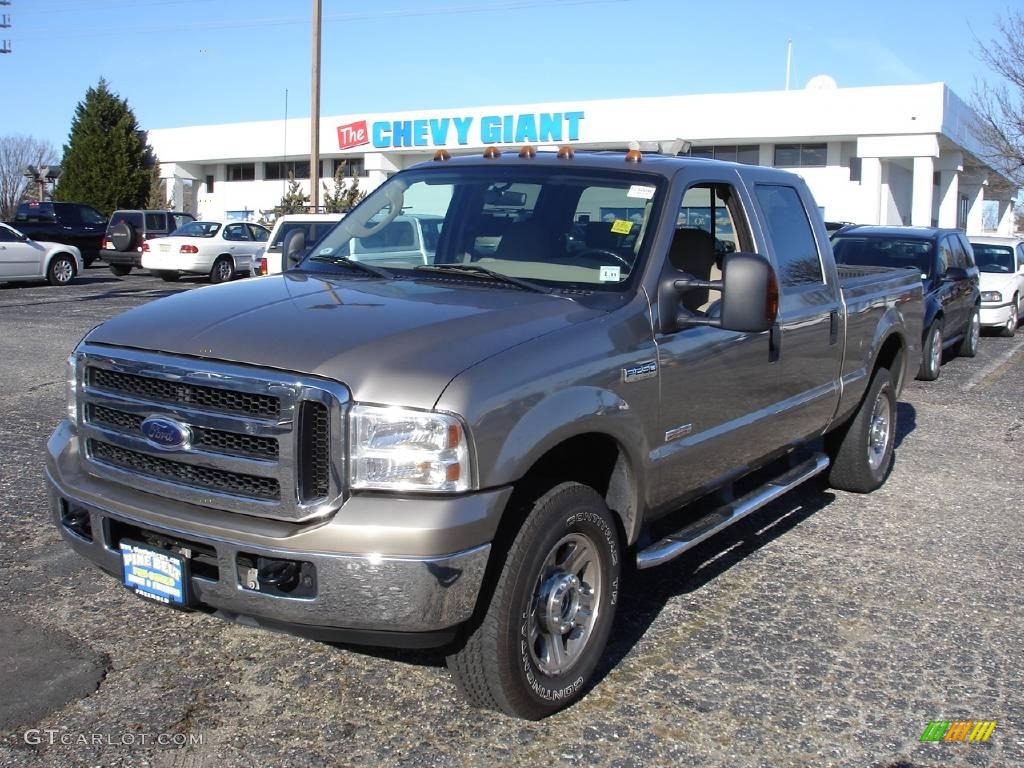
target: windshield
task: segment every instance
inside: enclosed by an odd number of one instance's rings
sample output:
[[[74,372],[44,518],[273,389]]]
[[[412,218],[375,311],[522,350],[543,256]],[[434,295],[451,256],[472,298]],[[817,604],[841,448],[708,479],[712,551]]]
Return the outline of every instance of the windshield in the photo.
[[[197,237],[212,238],[219,230],[221,225],[215,222],[192,221],[179,228],[172,233],[173,236],[184,237]]]
[[[927,279],[932,271],[934,244],[930,241],[917,239],[849,236],[838,235],[833,238],[832,243],[836,262],[845,265],[865,266],[900,267],[917,269],[921,274],[923,279]]]
[[[1014,272],[1014,256],[1012,248],[1008,246],[989,244],[972,243],[972,247],[978,267],[981,272],[998,273],[1009,273]]]
[[[343,219],[309,255],[321,258],[303,263],[303,269],[332,269],[322,257],[343,256],[387,269],[397,276],[433,277],[429,271],[412,272],[418,267],[452,265],[479,267],[508,276],[538,282],[555,289],[620,290],[638,268],[662,180],[642,174],[548,166],[522,167],[497,165],[405,172],[390,179]]]

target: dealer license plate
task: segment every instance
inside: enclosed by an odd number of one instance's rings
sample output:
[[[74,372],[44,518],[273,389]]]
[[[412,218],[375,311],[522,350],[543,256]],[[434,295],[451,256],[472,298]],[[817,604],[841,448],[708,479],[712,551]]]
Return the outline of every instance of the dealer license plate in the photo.
[[[170,245],[168,244],[160,244],[158,249],[162,252],[168,252],[170,249]]]
[[[167,605],[184,606],[188,604],[188,596],[187,591],[189,582],[188,565],[186,558],[174,553],[152,548],[131,541],[121,540],[120,545],[123,568],[123,583],[138,595]]]

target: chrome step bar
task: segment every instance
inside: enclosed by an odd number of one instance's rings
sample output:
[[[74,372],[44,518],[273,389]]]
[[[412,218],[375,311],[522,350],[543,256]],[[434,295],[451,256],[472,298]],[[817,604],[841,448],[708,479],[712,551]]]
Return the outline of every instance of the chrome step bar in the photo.
[[[637,569],[651,568],[672,560],[718,532],[778,498],[790,490],[822,472],[830,465],[830,459],[823,453],[815,453],[810,458],[776,478],[755,489],[746,495],[719,508],[637,553]]]

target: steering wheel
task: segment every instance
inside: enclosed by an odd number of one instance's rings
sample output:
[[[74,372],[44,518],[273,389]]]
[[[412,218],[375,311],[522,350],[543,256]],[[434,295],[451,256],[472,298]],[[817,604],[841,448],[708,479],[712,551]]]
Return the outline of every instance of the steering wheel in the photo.
[[[609,250],[600,248],[587,248],[573,255],[575,257],[596,261],[606,261],[608,258],[618,263],[628,271],[632,270],[632,264],[619,254]]]

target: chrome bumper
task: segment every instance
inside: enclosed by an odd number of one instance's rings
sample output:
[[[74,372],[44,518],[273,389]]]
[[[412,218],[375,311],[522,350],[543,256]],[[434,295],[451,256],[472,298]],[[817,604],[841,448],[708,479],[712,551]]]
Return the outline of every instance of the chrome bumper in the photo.
[[[216,552],[217,578],[191,575],[191,588],[197,608],[215,611],[230,619],[317,636],[330,628],[355,631],[354,641],[359,642],[358,633],[431,633],[455,627],[469,618],[475,607],[497,523],[511,490],[504,489],[457,498],[416,500],[353,496],[324,524],[294,524],[215,510],[146,493],[82,472],[72,426],[63,421],[48,443],[47,474],[51,511],[60,533],[75,551],[118,579],[122,571],[121,557],[111,538],[112,521],[210,547]],[[313,597],[291,597],[268,594],[248,587],[240,579],[239,554],[309,562],[315,567],[317,590]],[[61,512],[67,502],[88,511],[92,541],[74,532],[62,522]],[[446,545],[457,550],[444,554],[414,552]],[[414,645],[418,643],[369,639],[376,644]]]

